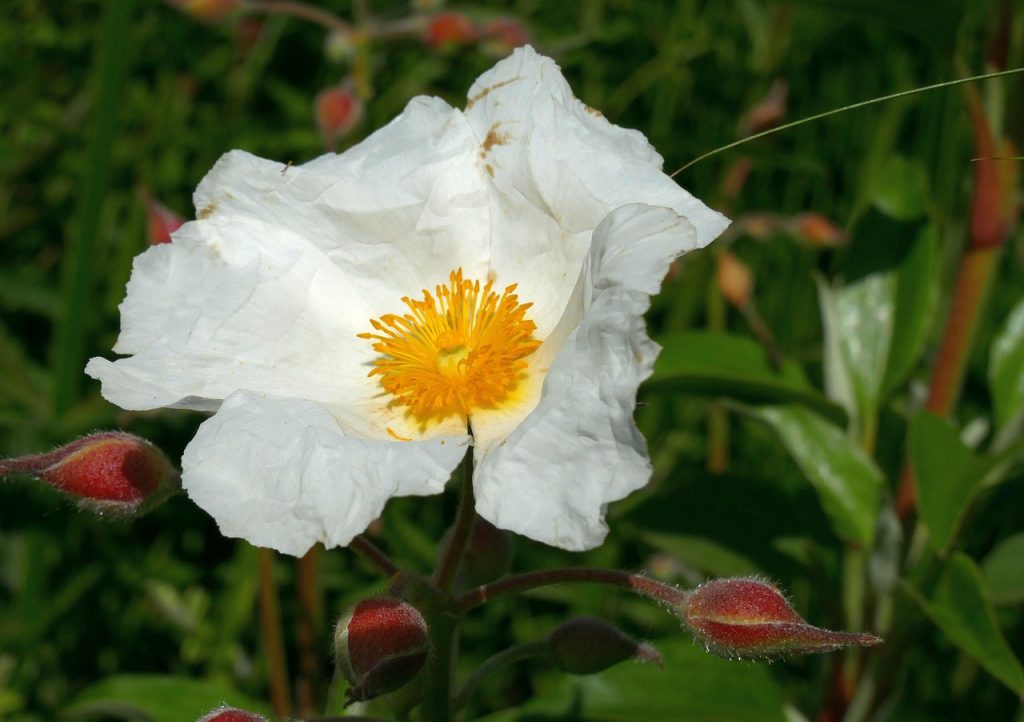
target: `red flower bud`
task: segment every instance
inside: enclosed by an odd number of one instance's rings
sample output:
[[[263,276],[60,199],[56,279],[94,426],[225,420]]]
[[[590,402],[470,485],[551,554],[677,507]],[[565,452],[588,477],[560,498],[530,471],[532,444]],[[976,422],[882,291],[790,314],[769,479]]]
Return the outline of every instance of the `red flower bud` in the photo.
[[[243,0],[164,0],[170,5],[199,21],[212,24],[221,22],[243,7]]]
[[[486,23],[483,28],[481,34],[483,38],[482,50],[493,57],[505,57],[515,49],[530,42],[530,37],[524,25],[515,19],[507,18],[497,18]]]
[[[172,242],[171,234],[182,226],[185,220],[155,199],[148,191],[142,189],[141,194],[146,203],[147,209],[147,233],[149,245],[155,245]]]
[[[78,500],[80,505],[98,513],[135,514],[153,507],[178,488],[179,478],[177,472],[159,449],[144,439],[122,432],[101,432],[84,437],[48,453],[0,460],[0,476],[16,473],[30,474]]]
[[[709,652],[731,658],[772,658],[785,655],[827,652],[850,646],[870,646],[880,643],[881,639],[869,634],[830,631],[812,626],[799,616],[779,590],[767,582],[749,578],[711,580],[696,589],[682,607],[683,620]]]
[[[426,661],[429,650],[428,627],[421,613],[413,606],[397,598],[377,597],[360,601],[351,614],[340,622],[335,633],[335,649],[338,668],[351,685],[346,694],[347,702],[363,701],[400,688],[414,677]]]
[[[611,624],[592,617],[580,616],[568,620],[552,632],[548,638],[548,652],[550,661],[560,670],[575,675],[588,675],[603,671],[621,662],[631,659],[655,663],[662,667],[662,657],[651,645],[636,642]]]
[[[333,149],[338,138],[342,137],[350,132],[361,120],[363,113],[363,104],[348,82],[323,90],[316,97],[314,106],[316,118],[326,148]]]
[[[267,722],[266,718],[261,715],[225,706],[216,709],[208,713],[196,722]]]
[[[475,25],[470,19],[459,13],[447,12],[433,15],[428,18],[423,38],[425,43],[435,49],[446,48],[474,43],[478,40],[479,34]]]

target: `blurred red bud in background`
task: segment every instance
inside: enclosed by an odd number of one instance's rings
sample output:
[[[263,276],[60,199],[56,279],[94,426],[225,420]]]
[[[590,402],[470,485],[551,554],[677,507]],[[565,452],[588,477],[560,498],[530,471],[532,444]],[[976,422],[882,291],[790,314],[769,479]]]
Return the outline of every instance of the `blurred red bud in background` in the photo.
[[[21,473],[33,476],[76,499],[80,505],[98,513],[133,515],[153,507],[179,488],[180,476],[161,451],[148,441],[125,432],[100,432],[82,438],[48,453],[0,460],[0,476]]]
[[[484,52],[493,57],[500,58],[509,55],[514,49],[530,42],[529,34],[524,25],[517,20],[510,18],[497,18],[486,23],[481,30],[482,42],[481,46]]]
[[[172,242],[171,234],[178,229],[185,223],[185,219],[172,211],[154,198],[145,188],[139,192],[146,204],[147,210],[147,236],[149,245],[155,245]]]
[[[338,139],[350,133],[362,118],[364,109],[362,102],[348,81],[323,90],[316,96],[314,106],[316,118],[325,146],[328,150],[334,150]]]
[[[476,42],[480,36],[474,23],[467,17],[459,13],[451,12],[445,12],[430,16],[427,21],[423,37],[425,43],[435,49],[440,49],[469,44]]]
[[[219,23],[243,7],[243,0],[164,0],[171,6],[201,22],[210,23]]]

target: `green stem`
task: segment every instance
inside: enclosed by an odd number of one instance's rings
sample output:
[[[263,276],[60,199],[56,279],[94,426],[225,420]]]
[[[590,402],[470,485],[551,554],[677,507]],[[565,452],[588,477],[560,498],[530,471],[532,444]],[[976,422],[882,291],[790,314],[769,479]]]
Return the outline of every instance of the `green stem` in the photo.
[[[78,222],[76,231],[68,236],[61,265],[62,303],[52,349],[52,365],[54,373],[53,406],[58,414],[67,410],[79,394],[85,357],[85,339],[91,331],[95,273],[98,255],[96,245],[103,203],[109,182],[112,148],[117,134],[118,120],[123,103],[122,90],[127,73],[132,10],[135,4],[126,0],[111,0],[105,3],[102,25],[95,37],[96,89],[93,108],[93,118],[84,173],[79,186],[82,190],[76,215]]]
[[[463,460],[462,489],[459,505],[450,540],[439,562],[435,575],[436,584],[442,592],[448,593],[453,585],[456,573],[466,550],[476,518],[472,473],[473,465],[473,455],[471,449]]]
[[[691,593],[640,575],[623,571],[575,567],[532,572],[507,578],[478,587],[459,596],[455,601],[456,607],[463,612],[470,610],[500,596],[521,592],[549,585],[565,583],[597,583],[623,588],[670,606],[678,606],[685,602]]]
[[[453,706],[456,711],[465,706],[473,694],[483,681],[495,673],[513,664],[532,658],[546,656],[548,645],[546,640],[525,643],[508,648],[485,660],[469,677],[456,697]]]
[[[424,696],[421,705],[421,718],[423,722],[452,722],[452,669],[454,662],[454,650],[459,617],[447,611],[442,611],[429,616],[431,652],[424,671]]]

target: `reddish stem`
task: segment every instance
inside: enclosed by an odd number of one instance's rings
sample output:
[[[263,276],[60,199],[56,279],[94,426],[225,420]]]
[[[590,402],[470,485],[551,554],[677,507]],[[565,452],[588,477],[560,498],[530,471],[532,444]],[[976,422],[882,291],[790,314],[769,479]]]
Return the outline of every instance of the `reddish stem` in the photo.
[[[320,667],[323,627],[323,619],[318,580],[319,564],[319,548],[314,546],[297,563],[297,589],[299,605],[299,614],[297,626],[297,640],[299,656],[299,673],[296,686],[299,714],[305,716],[315,714],[320,707],[320,684],[323,677]]]
[[[375,567],[385,575],[390,577],[396,574],[400,571],[399,567],[380,549],[365,535],[358,535],[350,542],[349,547],[361,555]]]
[[[292,706],[279,610],[277,591],[273,577],[273,564],[274,558],[272,550],[261,548],[259,552],[259,592],[261,625],[267,663],[271,702],[277,717],[283,719],[291,714]]]
[[[565,583],[598,583],[627,589],[670,606],[677,606],[685,602],[689,596],[688,592],[638,574],[623,571],[575,567],[532,572],[511,577],[478,587],[459,596],[456,600],[457,609],[464,612],[500,596],[521,592],[549,585]]]

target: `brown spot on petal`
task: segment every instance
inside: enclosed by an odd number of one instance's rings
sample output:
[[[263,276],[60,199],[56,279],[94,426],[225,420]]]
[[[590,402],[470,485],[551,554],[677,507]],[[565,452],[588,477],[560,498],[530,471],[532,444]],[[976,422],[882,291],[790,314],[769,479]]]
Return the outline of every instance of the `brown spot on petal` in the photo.
[[[493,91],[507,85],[520,79],[518,76],[495,84],[486,88],[485,88],[467,100],[466,109],[467,110],[471,109],[475,103],[483,99]]]
[[[584,108],[586,112],[597,117],[601,118],[605,117],[602,112],[588,105],[584,104]]]
[[[482,145],[484,153],[490,152],[494,146],[506,144],[512,140],[512,136],[506,132],[499,132],[498,127],[499,123],[495,123],[490,129],[487,134]]]
[[[211,201],[211,202],[198,211],[197,218],[203,220],[209,218],[217,209],[219,205],[217,201]]]

